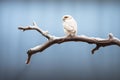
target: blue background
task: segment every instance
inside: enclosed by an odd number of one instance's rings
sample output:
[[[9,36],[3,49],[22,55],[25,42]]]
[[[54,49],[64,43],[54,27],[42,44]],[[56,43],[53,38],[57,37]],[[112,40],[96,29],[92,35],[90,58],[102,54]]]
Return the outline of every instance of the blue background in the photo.
[[[96,46],[94,45],[90,45],[86,43],[80,42],[69,42],[61,44],[57,44],[50,47],[41,53],[36,54],[32,56],[31,63],[27,65],[25,63],[27,56],[26,52],[30,48],[43,43],[46,42],[46,38],[42,36],[42,35],[35,31],[29,31],[23,32],[17,29],[19,26],[23,26],[32,25],[33,20],[44,30],[48,30],[52,35],[59,36],[64,36],[64,33],[62,23],[62,16],[68,14],[73,16],[77,22],[78,24],[78,35],[84,35],[92,37],[97,37],[106,38],[108,37],[108,33],[113,33],[116,37],[120,38],[120,1],[114,0],[93,0],[95,1],[89,0],[53,0],[41,0],[37,1],[35,0],[27,1],[29,0],[23,1],[18,1],[2,0],[4,1],[0,1],[0,80],[79,80],[120,80],[120,47],[116,46],[110,46],[103,48],[101,48],[97,51],[96,51],[94,55],[91,54],[91,50]]]

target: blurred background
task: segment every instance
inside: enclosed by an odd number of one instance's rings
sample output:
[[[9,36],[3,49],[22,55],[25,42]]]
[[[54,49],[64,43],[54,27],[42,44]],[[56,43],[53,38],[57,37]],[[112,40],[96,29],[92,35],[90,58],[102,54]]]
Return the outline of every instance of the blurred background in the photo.
[[[68,14],[73,16],[77,22],[78,24],[78,35],[85,35],[90,37],[94,37],[107,38],[109,33],[113,33],[114,35],[120,39],[120,1],[118,0],[20,0],[16,1],[12,0],[1,0],[0,3],[0,80],[120,80],[120,47],[116,46],[110,46],[103,48],[101,48],[97,51],[96,51],[94,55],[91,54],[91,50],[96,46],[81,42],[69,42],[61,44],[57,44],[50,47],[44,51],[40,53],[33,55],[30,64],[25,64],[26,58],[27,60],[27,55],[26,53],[28,49],[44,43],[47,39],[40,34],[36,31],[27,31],[23,32],[19,30],[18,29],[19,26],[23,26],[32,25],[33,20],[44,30],[48,30],[50,34],[57,36],[64,36],[64,33],[62,23],[62,16]]]

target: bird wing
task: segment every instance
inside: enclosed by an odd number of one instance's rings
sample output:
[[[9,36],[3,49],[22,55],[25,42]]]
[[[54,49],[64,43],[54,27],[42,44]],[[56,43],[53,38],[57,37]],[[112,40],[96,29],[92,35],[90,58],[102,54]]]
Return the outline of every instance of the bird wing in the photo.
[[[68,31],[73,31],[73,27],[72,26],[65,22],[64,24],[63,22],[64,29]]]

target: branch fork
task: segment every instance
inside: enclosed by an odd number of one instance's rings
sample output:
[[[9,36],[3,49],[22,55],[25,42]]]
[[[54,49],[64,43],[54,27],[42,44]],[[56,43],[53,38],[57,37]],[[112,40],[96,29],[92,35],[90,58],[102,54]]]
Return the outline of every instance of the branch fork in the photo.
[[[60,44],[64,42],[74,41],[81,42],[85,42],[91,44],[96,44],[96,47],[91,50],[91,53],[94,54],[95,52],[95,51],[99,50],[100,47],[104,47],[112,45],[116,45],[120,47],[120,39],[119,39],[115,37],[114,36],[112,33],[109,33],[108,38],[106,39],[92,37],[88,37],[84,35],[79,36],[79,35],[74,36],[70,37],[68,36],[58,37],[51,35],[50,35],[48,31],[45,31],[38,27],[39,26],[35,23],[37,22],[33,22],[33,26],[19,27],[17,28],[20,30],[24,31],[31,30],[35,30],[39,32],[40,34],[46,38],[47,38],[47,42],[46,42],[41,45],[39,45],[35,47],[31,48],[27,51],[28,57],[26,63],[27,64],[29,63],[32,55],[37,53],[40,52],[44,51],[46,49],[54,44]]]

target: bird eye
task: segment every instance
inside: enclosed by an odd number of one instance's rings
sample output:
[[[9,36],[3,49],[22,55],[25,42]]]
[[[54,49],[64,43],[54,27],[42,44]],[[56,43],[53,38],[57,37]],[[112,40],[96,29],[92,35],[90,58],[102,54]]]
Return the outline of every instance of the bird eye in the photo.
[[[68,18],[68,16],[63,17],[66,18]]]

